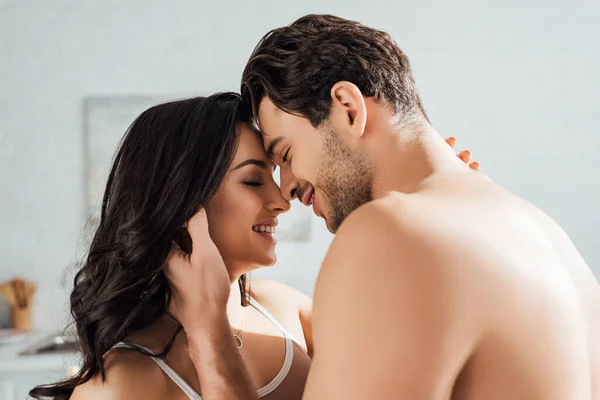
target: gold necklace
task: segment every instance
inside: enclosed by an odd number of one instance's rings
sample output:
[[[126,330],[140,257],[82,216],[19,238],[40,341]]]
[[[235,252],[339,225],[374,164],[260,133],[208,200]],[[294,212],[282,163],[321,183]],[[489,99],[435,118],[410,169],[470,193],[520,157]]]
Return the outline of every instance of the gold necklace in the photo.
[[[240,336],[244,326],[244,319],[242,319],[242,322],[241,327],[237,334],[234,333],[233,336],[239,349],[241,349],[243,346],[243,342]]]
[[[234,333],[233,336],[239,349],[243,348],[243,342],[241,338],[241,333],[244,327],[244,323],[245,319],[242,319],[242,322],[241,327],[237,334]],[[173,322],[179,325],[181,325],[179,321],[176,320],[168,311],[164,313],[166,317]]]

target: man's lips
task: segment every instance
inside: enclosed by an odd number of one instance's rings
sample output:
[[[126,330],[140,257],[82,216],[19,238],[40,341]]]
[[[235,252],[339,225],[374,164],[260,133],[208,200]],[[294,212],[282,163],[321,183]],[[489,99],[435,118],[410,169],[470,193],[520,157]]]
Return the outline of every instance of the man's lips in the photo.
[[[299,199],[305,206],[309,206],[312,204],[312,200],[315,192],[313,187],[308,187],[308,188],[300,193]]]
[[[320,209],[318,205],[318,202],[316,197],[316,193],[313,193],[311,200],[312,205],[314,214],[318,217],[322,217]]]
[[[320,209],[318,206],[316,196],[316,190],[311,186],[305,191],[300,194],[301,195],[300,200],[305,206],[311,206],[312,204],[313,211],[316,216],[321,217]]]

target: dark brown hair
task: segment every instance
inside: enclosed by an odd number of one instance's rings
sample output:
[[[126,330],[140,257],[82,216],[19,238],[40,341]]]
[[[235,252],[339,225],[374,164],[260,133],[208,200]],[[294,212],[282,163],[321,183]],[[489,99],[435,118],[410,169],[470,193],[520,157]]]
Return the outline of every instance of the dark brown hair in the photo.
[[[240,133],[237,127],[240,122],[249,122],[251,113],[238,94],[222,93],[206,97],[199,97],[161,104],[144,111],[132,124],[122,140],[113,162],[104,194],[99,223],[90,246],[87,258],[75,276],[74,287],[70,297],[70,306],[81,351],[82,362],[76,375],[60,382],[36,387],[29,392],[33,398],[69,399],[76,386],[84,383],[98,375],[105,379],[104,355],[117,343],[124,340],[133,333],[148,327],[167,312],[171,293],[163,267],[174,240],[187,252],[191,252],[192,244],[187,230],[180,228],[200,209],[204,207],[217,190],[229,169],[238,147]],[[151,355],[137,346],[138,352],[162,358],[169,352],[179,328],[160,353]],[[239,281],[243,304],[245,297],[246,276]]]
[[[405,118],[421,114],[424,119],[428,120],[419,97],[407,57],[387,33],[365,26],[357,22],[330,15],[317,15],[311,14],[298,19],[290,25],[272,30],[262,38],[253,52],[243,73],[241,91],[244,101],[251,105],[256,119],[260,102],[266,95],[279,108],[289,113],[307,118],[317,128],[329,115],[331,104],[330,91],[334,84],[341,81],[348,81],[356,85],[364,95],[386,103]]]

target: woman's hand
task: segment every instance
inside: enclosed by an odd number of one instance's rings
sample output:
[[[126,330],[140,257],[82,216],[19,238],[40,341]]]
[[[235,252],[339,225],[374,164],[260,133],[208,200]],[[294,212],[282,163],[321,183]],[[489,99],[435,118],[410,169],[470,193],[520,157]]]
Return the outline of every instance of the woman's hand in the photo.
[[[216,318],[222,319],[226,314],[226,307],[230,292],[230,279],[223,260],[216,246],[209,235],[208,224],[205,210],[202,209],[190,219],[187,225],[187,229],[192,241],[192,249],[191,254],[185,253],[175,242],[168,257],[165,272],[170,284],[172,292],[170,311],[182,324],[187,333],[200,327],[204,324],[209,324]]]
[[[457,154],[457,155],[462,161],[469,165],[470,168],[476,171],[479,171],[480,167],[480,163],[476,161],[472,162],[470,162],[471,158],[471,154],[472,155],[470,150],[464,150]],[[452,137],[448,138],[444,140],[449,144],[452,149],[454,149],[456,145],[456,138]]]

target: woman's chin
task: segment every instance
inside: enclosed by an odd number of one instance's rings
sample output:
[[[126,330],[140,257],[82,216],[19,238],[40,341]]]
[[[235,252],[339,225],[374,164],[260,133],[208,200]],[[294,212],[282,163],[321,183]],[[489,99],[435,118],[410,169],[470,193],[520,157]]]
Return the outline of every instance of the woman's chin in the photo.
[[[261,258],[261,260],[258,264],[262,267],[270,267],[274,265],[277,261],[277,257],[274,251],[268,254],[264,254]]]

